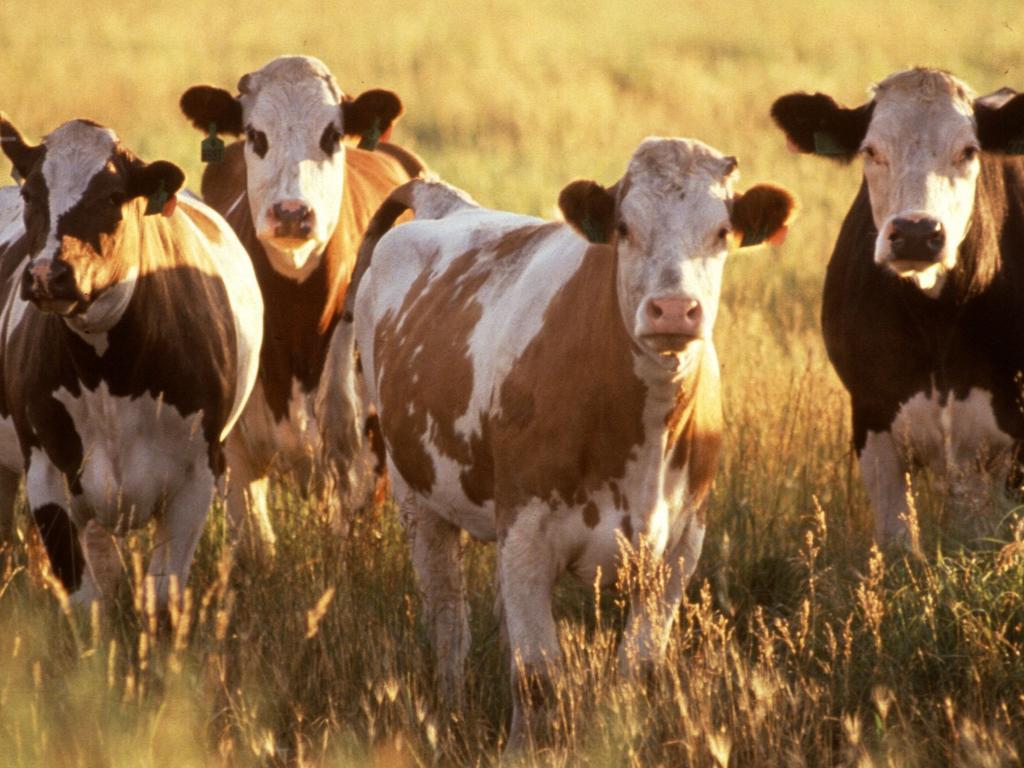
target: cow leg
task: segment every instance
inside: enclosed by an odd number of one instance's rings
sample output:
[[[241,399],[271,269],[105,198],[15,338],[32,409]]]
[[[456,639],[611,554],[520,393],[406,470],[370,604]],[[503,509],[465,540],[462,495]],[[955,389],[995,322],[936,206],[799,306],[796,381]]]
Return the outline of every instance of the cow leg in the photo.
[[[908,512],[907,499],[906,467],[891,431],[879,432],[868,431],[864,446],[859,455],[859,461],[862,478],[875,515],[875,539],[882,548],[907,544],[908,533],[906,517]]]
[[[498,557],[499,578],[511,659],[510,663],[513,694],[513,711],[507,748],[511,752],[523,751],[532,741],[545,741],[550,730],[551,718],[546,706],[556,690],[555,677],[560,666],[562,656],[552,611],[552,592],[558,574],[556,560],[546,545],[547,540],[539,525],[542,515],[523,510],[504,534],[499,530],[500,547]]]
[[[69,513],[68,496],[63,475],[42,450],[34,449],[31,455],[26,476],[26,494],[28,505],[48,555],[52,571],[68,593],[73,593],[79,589],[83,579],[84,563],[77,530]]]
[[[423,602],[428,633],[437,663],[437,674],[442,698],[453,707],[461,709],[464,691],[464,666],[470,642],[470,634],[462,568],[462,546],[460,529],[414,500],[410,494],[402,502],[402,515],[410,538],[413,562]]]
[[[229,473],[226,504],[229,532],[234,545],[242,544],[242,551],[258,560],[273,558],[276,547],[276,536],[270,522],[268,497],[269,493],[269,479],[265,472],[258,471],[246,448],[237,427],[227,440],[226,451]]]
[[[121,559],[114,536],[110,533],[93,517],[80,529],[78,541],[84,556],[85,566],[81,588],[71,596],[75,604],[84,605],[112,598],[116,592],[123,569]]]
[[[13,471],[0,466],[0,542],[11,540],[15,525],[15,517],[14,513],[19,485],[22,473],[18,471]]]
[[[166,608],[169,603],[171,581],[176,580],[179,595],[183,595],[193,557],[214,495],[215,478],[207,465],[205,455],[193,465],[191,480],[180,488],[169,501],[162,514],[157,517],[156,544],[152,553],[148,573],[153,579],[157,603],[160,609]]]
[[[663,564],[667,572],[663,591],[659,594],[641,588],[631,591],[629,616],[619,651],[619,666],[621,674],[650,679],[663,664],[668,641],[687,585],[695,570],[703,545],[705,526],[694,513],[675,546],[665,554],[664,560],[653,561],[647,556],[649,566],[658,567]],[[645,579],[654,574],[639,574],[639,587],[643,587]]]

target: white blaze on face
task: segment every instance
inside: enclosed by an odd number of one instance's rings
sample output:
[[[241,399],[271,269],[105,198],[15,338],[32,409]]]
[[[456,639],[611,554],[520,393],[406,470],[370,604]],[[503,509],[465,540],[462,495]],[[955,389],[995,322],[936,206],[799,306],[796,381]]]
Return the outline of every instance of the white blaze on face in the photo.
[[[891,76],[874,88],[875,106],[869,128],[861,147],[874,222],[879,232],[875,252],[875,263],[885,264],[914,281],[926,294],[937,295],[949,270],[956,265],[958,249],[968,231],[980,168],[978,140],[974,121],[973,94],[965,84],[946,73],[914,70]],[[930,263],[902,256],[898,244],[901,224],[927,223],[938,236],[932,241],[933,253],[928,253]],[[912,256],[927,251],[908,249]]]
[[[638,341],[662,332],[651,312],[651,302],[682,301],[699,304],[699,317],[687,331],[697,338],[710,339],[717,314],[730,225],[729,202],[736,161],[693,139],[646,139],[633,155],[623,183],[625,192],[618,205],[618,276],[620,305],[626,325]]]
[[[42,172],[47,188],[49,220],[46,241],[41,251],[31,256],[39,264],[39,257],[50,260],[58,253],[60,245],[57,230],[60,218],[80,201],[90,182],[110,161],[118,138],[112,130],[83,121],[76,120],[64,124],[47,136],[45,141],[46,153],[42,167]]]
[[[339,138],[342,132],[340,101],[341,93],[326,66],[315,58],[292,56],[275,59],[260,70],[245,77],[240,98],[247,138],[245,151],[248,193],[255,229],[275,268],[282,274],[301,280],[317,267],[319,257],[333,233],[338,221],[344,183],[345,149],[340,143],[330,151],[324,151],[324,133],[334,131]],[[307,233],[300,235],[283,231],[274,206],[282,206],[276,210],[294,212],[302,205],[308,210]],[[263,157],[257,150],[265,148]]]

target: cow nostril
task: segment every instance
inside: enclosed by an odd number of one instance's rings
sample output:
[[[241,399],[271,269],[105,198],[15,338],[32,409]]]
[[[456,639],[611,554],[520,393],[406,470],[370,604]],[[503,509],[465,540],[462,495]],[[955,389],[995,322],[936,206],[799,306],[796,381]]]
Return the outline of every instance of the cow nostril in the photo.
[[[655,302],[651,302],[649,306],[649,311],[653,319],[658,319],[662,317],[664,313],[660,306]]]
[[[698,303],[696,303],[686,311],[686,315],[687,319],[694,322],[700,319],[701,315],[701,305]]]

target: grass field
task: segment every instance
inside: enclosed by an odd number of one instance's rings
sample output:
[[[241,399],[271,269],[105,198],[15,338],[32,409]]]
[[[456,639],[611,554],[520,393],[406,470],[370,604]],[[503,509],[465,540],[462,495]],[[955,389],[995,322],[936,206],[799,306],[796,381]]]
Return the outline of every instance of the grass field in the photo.
[[[859,170],[790,155],[767,115],[773,98],[794,89],[823,90],[858,104],[870,82],[915,63],[949,68],[983,93],[1007,84],[1024,89],[1024,9],[1018,0],[878,2],[588,2],[344,3],[313,2],[8,0],[0,5],[0,106],[33,141],[70,117],[90,117],[113,127],[144,159],[173,159],[197,181],[199,140],[176,109],[182,90],[201,81],[233,88],[239,77],[280,53],[308,53],[324,59],[348,93],[380,85],[398,91],[408,111],[394,134],[444,177],[494,207],[552,216],[560,187],[578,176],[614,183],[636,145],[648,134],[695,136],[738,156],[746,185],[772,178],[799,193],[803,210],[785,246],[737,256],[730,262],[716,340],[725,373],[726,448],[709,509],[710,529],[702,561],[672,642],[665,674],[650,691],[616,679],[614,645],[623,609],[619,596],[568,584],[558,593],[567,669],[558,716],[562,747],[529,759],[556,765],[1015,765],[1024,757],[1024,536],[967,552],[937,533],[941,508],[924,481],[917,489],[926,558],[921,562],[871,553],[869,513],[850,454],[847,400],[824,354],[817,319],[824,268],[843,214],[859,183]],[[171,638],[157,631],[137,597],[145,535],[130,538],[125,554],[131,575],[113,609],[86,615],[69,611],[47,579],[25,515],[0,527],[0,766],[492,765],[498,762],[511,702],[493,606],[492,550],[469,545],[469,583],[474,625],[465,710],[446,713],[434,697],[430,656],[404,541],[390,505],[362,515],[342,543],[315,509],[280,487],[273,512],[282,541],[276,562],[258,569],[231,562],[219,509],[212,515],[189,584],[190,610],[175,619]]]

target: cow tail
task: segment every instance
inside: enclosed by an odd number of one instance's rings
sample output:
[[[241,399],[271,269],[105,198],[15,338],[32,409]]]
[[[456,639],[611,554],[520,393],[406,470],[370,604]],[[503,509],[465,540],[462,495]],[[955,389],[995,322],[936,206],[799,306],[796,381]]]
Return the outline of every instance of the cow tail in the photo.
[[[393,227],[396,220],[404,213],[413,207],[413,194],[417,186],[422,182],[418,179],[414,179],[393,190],[380,206],[369,222],[358,251],[356,261],[345,297],[342,316],[343,322],[352,323],[357,290],[363,276],[371,263],[373,252],[380,239]]]

